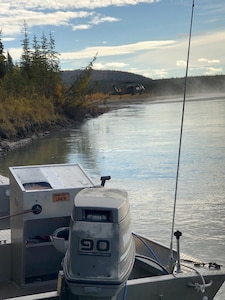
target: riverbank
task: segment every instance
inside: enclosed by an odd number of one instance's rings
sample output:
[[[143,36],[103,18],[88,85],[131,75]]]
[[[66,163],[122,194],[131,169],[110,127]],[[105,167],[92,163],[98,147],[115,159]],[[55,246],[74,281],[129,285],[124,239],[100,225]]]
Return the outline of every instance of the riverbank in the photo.
[[[139,94],[135,95],[120,95],[122,96],[116,95],[111,95],[107,100],[106,104],[105,104],[109,109],[110,110],[119,109],[130,105],[137,104],[141,104],[141,103],[154,100],[155,99],[150,96],[152,95],[146,94],[137,95]]]
[[[16,140],[4,140],[0,141],[0,155],[4,155],[8,153],[7,152],[23,146],[33,141],[34,140],[50,134],[55,131],[68,129],[74,127],[77,123],[81,123],[88,119],[97,117],[102,114],[115,110],[120,109],[134,105],[140,104],[148,102],[157,103],[174,102],[183,101],[183,95],[160,96],[153,96],[149,94],[138,94],[136,95],[111,95],[104,99],[98,100],[92,103],[88,112],[83,116],[79,122],[77,121],[73,122],[73,121],[68,122],[65,126],[56,126],[50,129],[43,132],[39,132],[28,137],[22,139]],[[225,99],[225,94],[210,94],[204,95],[202,94],[197,96],[193,95],[188,97],[188,101],[207,100],[221,99],[221,98]]]
[[[122,96],[116,95],[110,95],[107,99],[96,101],[93,103],[92,107],[85,116],[81,118],[83,120],[73,122],[73,121],[68,122],[65,126],[55,126],[49,130],[44,131],[36,133],[24,138],[16,140],[8,140],[10,139],[0,141],[0,155],[4,155],[8,152],[20,147],[22,147],[27,144],[35,140],[44,136],[48,135],[57,130],[64,130],[72,127],[79,122],[83,122],[87,119],[94,118],[104,113],[114,110],[119,109],[135,104],[139,104],[145,101],[149,101],[150,97],[149,95],[144,94],[142,95],[120,95]]]

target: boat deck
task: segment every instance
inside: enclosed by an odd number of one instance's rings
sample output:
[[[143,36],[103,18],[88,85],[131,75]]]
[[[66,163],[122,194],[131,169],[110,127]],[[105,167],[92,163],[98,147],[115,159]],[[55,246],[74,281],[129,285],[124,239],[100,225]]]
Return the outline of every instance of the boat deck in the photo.
[[[11,282],[7,281],[9,282],[0,282],[0,292],[1,290],[0,296],[0,300],[4,300],[8,299],[12,300],[14,296],[17,300],[21,299],[21,300],[25,298],[26,295],[26,300],[33,299],[31,300],[38,299],[48,299],[53,300],[58,298],[56,290],[56,284],[53,286],[46,286],[45,288],[38,286],[34,287],[26,288],[26,290],[19,288],[15,283]],[[10,298],[8,298],[9,296],[9,290],[10,292]]]

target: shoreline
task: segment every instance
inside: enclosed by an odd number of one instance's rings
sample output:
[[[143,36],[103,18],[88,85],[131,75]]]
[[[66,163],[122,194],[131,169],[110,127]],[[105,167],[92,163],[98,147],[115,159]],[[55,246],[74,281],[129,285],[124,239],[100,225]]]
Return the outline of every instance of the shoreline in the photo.
[[[94,114],[88,113],[81,122],[75,121],[71,121],[66,127],[60,126],[56,126],[49,130],[44,131],[36,133],[22,139],[16,140],[4,140],[0,141],[0,156],[8,154],[8,152],[23,146],[39,138],[43,137],[52,133],[58,130],[63,130],[67,129],[72,128],[74,124],[80,123],[84,122],[89,119],[98,117],[100,115],[107,113],[111,111],[120,109],[128,107],[134,105],[142,104],[151,102],[153,104],[168,103],[179,102],[183,101],[183,95],[169,95],[155,96],[148,94],[137,94],[135,95],[110,95],[109,98],[103,100],[99,100],[93,103],[97,108],[96,112]],[[186,101],[204,101],[220,99],[225,99],[225,94],[221,93],[216,94],[212,94],[189,95]]]
[[[75,121],[68,122],[68,124],[66,127],[60,126],[56,126],[49,130],[42,132],[35,133],[30,136],[20,139],[16,140],[0,140],[0,156],[7,155],[8,152],[18,148],[24,146],[32,141],[50,134],[58,130],[64,130],[70,128],[72,128],[74,124],[85,122],[88,119],[97,117],[102,114],[110,112],[110,111],[119,109],[135,104],[140,104],[146,101],[149,101],[150,96],[145,94],[146,95],[133,95],[135,96],[127,95],[111,95],[108,99],[104,100],[100,100],[93,103],[97,108],[97,113],[94,114],[88,113],[81,122]]]

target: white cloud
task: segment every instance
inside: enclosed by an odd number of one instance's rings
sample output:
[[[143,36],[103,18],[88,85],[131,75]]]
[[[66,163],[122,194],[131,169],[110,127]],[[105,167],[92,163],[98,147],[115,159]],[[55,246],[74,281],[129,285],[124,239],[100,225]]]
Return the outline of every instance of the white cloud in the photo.
[[[223,70],[222,67],[216,68],[210,67],[206,69],[205,74],[206,75],[219,75],[223,74]]]
[[[1,26],[3,35],[16,35],[21,33],[21,29],[25,20],[26,24],[27,22],[28,27],[37,26],[43,26],[47,25],[58,26],[62,25],[65,26],[71,26],[70,22],[72,19],[87,18],[93,16],[93,12],[87,12],[83,11],[75,12],[70,11],[66,12],[60,11],[45,13],[47,12],[33,11],[26,11],[23,10],[19,11],[15,11],[15,13],[7,16],[2,16],[0,11],[1,22]]]
[[[17,62],[18,62],[18,61],[21,57],[22,52],[21,48],[12,48],[8,49],[8,50],[14,61],[14,63]]]
[[[86,30],[90,28],[92,26],[88,24],[81,24],[79,25],[73,26],[72,29],[73,31],[82,30]]]
[[[181,77],[185,76],[186,68],[187,44],[187,40],[183,37],[176,41],[172,40],[158,41],[146,41],[125,45],[115,46],[101,45],[98,47],[91,47],[72,53],[62,53],[61,58],[62,60],[67,59],[72,61],[83,60],[83,65],[92,58],[98,51],[97,63],[103,58],[110,61],[112,56],[117,57],[116,61],[126,65],[126,71],[133,72],[153,78],[164,78],[171,74],[170,77],[174,73],[176,77]],[[221,74],[225,65],[225,58],[223,52],[224,39],[223,39],[225,32],[217,31],[219,32],[211,32],[207,34],[193,36],[189,64],[189,75],[193,76],[196,75]],[[115,65],[110,68],[120,70],[124,67],[115,64]],[[103,66],[106,67],[106,61]]]
[[[212,60],[204,58],[199,58],[198,61],[202,63],[214,64],[214,63],[218,64],[216,63],[220,63],[220,60],[216,59],[210,59]]]
[[[44,13],[34,13],[33,17],[32,14],[29,14],[29,18],[26,18],[26,19],[30,26],[37,25],[51,25],[56,26],[65,25],[69,25],[69,22],[71,19],[86,18],[92,15],[92,13],[90,12],[86,12],[82,11],[78,12],[66,12],[60,11],[58,12],[42,14]]]
[[[23,22],[26,21],[30,27],[40,25],[38,26],[50,25],[57,26],[61,25],[70,26],[70,20],[78,18],[86,18],[91,16],[95,13],[89,10],[111,6],[118,6],[137,5],[141,3],[152,3],[160,1],[158,0],[84,0],[80,1],[62,0],[61,1],[55,0],[19,0],[15,1],[9,0],[1,0],[1,8],[0,12],[1,26],[3,30],[3,35],[14,35],[20,34]],[[99,15],[86,22],[95,25],[105,22],[115,22],[119,19],[112,17]],[[74,30],[83,29],[83,27],[76,26]],[[82,9],[87,11],[78,11]]]
[[[98,25],[98,24],[106,22],[117,22],[119,19],[111,17],[106,17],[98,15],[94,17],[90,22],[92,24]]]
[[[214,23],[221,19],[221,18],[223,19],[224,18],[225,10],[224,2],[223,1],[219,1],[217,4],[215,0],[213,1],[208,1],[208,3],[206,2],[204,6],[203,4],[202,10],[203,8],[203,12],[201,14],[202,16],[203,14],[206,18],[206,23]]]
[[[121,62],[116,62],[104,63],[100,63],[96,62],[93,64],[93,68],[95,69],[102,70],[108,70],[108,69],[112,70],[117,69],[121,69],[128,66],[128,64]]]
[[[97,25],[101,23],[110,22],[117,22],[118,20],[118,19],[110,17],[100,16],[101,15],[97,15],[95,16],[86,24],[84,24],[76,25],[72,27],[73,31],[80,30],[84,30],[89,29],[93,26],[91,25]]]
[[[176,62],[176,66],[181,67],[186,67],[186,61],[182,60],[177,60]]]
[[[128,66],[128,64],[120,62],[111,62],[106,64],[107,67],[111,67],[122,68]]]
[[[9,37],[6,37],[2,38],[3,43],[4,42],[8,42],[13,41],[16,39],[14,38]]]
[[[12,0],[2,0],[4,1],[3,5],[5,10],[12,9],[18,9],[22,7],[25,9],[29,10],[33,10],[35,9],[39,10],[50,9],[55,10],[64,9],[62,10],[69,9],[81,9],[83,8],[92,9],[111,6],[118,6],[137,5],[141,3],[150,3],[159,2],[159,0],[94,0],[96,1],[90,0],[75,1],[67,0],[60,0],[62,1],[54,0],[28,0],[30,1],[24,0],[18,0],[12,4]]]
[[[148,51],[152,49],[163,48],[161,47],[166,47],[175,43],[175,42],[171,40],[167,40],[165,41],[147,41],[139,42],[131,44],[115,46],[99,46],[86,48],[80,51],[76,52],[67,52],[61,53],[61,58],[66,60],[71,59],[71,60],[85,58],[89,58],[98,53],[98,57],[109,56],[123,55],[135,53],[137,52]]]

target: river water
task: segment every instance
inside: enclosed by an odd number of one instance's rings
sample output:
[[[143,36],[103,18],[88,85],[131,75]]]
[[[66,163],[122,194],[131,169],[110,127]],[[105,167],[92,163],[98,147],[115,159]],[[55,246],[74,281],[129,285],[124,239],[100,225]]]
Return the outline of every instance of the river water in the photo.
[[[123,188],[128,191],[131,205],[133,225],[133,230],[169,246],[170,242],[178,150],[180,130],[182,103],[176,99],[162,100],[164,101],[147,101],[143,104],[134,104],[121,109],[112,111],[95,119],[91,119],[76,128],[56,133],[32,142],[22,148],[15,150],[0,158],[0,173],[8,177],[8,166],[55,163],[80,163],[96,183],[100,182],[99,178],[103,175],[110,175],[111,179],[105,186]],[[186,102],[180,166],[180,174],[178,183],[175,228],[183,232],[181,240],[181,251],[198,258],[205,262],[215,261],[219,263],[225,263],[225,101],[225,97],[215,97],[210,98],[193,98]],[[215,300],[225,300],[225,284],[220,293],[216,296]]]

